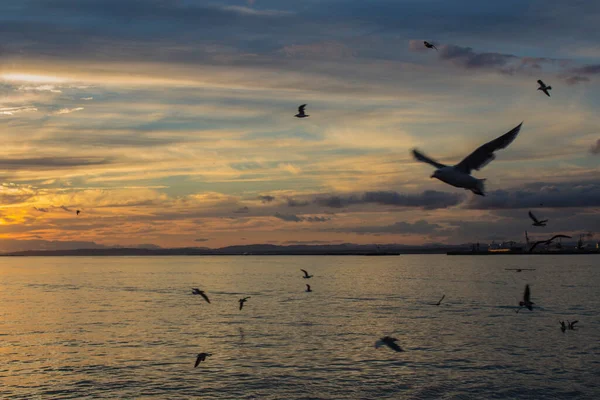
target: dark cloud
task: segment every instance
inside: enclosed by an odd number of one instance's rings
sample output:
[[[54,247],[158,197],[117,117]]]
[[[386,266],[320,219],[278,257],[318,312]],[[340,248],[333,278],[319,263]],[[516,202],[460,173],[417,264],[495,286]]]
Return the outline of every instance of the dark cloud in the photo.
[[[102,165],[110,164],[112,160],[101,157],[43,157],[39,158],[4,159],[0,159],[0,169],[9,170],[16,170],[31,169],[40,170],[60,168],[80,167]]]
[[[600,139],[598,139],[595,144],[590,147],[590,152],[593,154],[600,154]]]
[[[239,214],[244,213],[248,213],[250,211],[249,207],[245,206],[244,206],[232,212]]]
[[[210,240],[211,239],[205,238],[198,238],[193,241],[198,242],[206,242]]]
[[[62,205],[58,208],[64,209],[63,210],[68,212],[72,212],[74,211],[66,206]]]
[[[418,194],[403,194],[393,191],[378,191],[366,192],[361,195],[353,195],[345,197],[339,196],[335,196],[317,197],[315,202],[320,205],[333,208],[340,208],[355,204],[365,204],[369,203],[407,207],[416,207],[430,210],[433,209],[446,208],[460,204],[465,198],[464,194],[456,193],[449,193],[432,190],[428,190]]]
[[[34,209],[40,212],[43,212],[46,213],[51,211],[47,208],[38,207],[34,207]]]
[[[262,201],[262,203],[269,203],[275,200],[275,197],[270,195],[261,195],[257,197],[259,198],[258,199]]]
[[[600,183],[592,182],[586,183],[538,183],[527,185],[523,189],[505,190],[499,190],[488,192],[485,197],[477,196],[472,196],[465,206],[471,209],[511,209],[543,207],[559,208],[576,207],[600,207]]]
[[[275,217],[282,220],[290,222],[300,222],[304,221],[309,222],[326,222],[330,220],[332,218],[326,217],[313,216],[309,217],[301,217],[294,214],[287,214],[277,213],[273,216]]]
[[[567,71],[562,73],[561,76],[568,84],[572,85],[584,82],[590,82],[590,76],[600,75],[600,64],[593,64],[580,67],[576,68],[572,68]]]

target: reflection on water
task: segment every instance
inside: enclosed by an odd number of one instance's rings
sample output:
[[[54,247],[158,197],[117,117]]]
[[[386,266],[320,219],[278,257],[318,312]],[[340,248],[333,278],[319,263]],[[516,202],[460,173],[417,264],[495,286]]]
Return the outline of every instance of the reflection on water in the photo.
[[[0,399],[62,398],[139,398],[270,399],[526,398],[600,398],[600,268],[594,266],[600,260],[593,256],[446,257],[442,256],[358,257],[195,257],[1,258],[0,280]],[[386,348],[374,349],[375,340],[387,335],[397,337],[405,353],[395,353]],[[525,283],[530,283],[535,310],[513,311],[521,297]],[[580,320],[577,331],[561,332],[558,320]],[[311,272],[312,293],[306,293],[301,267]],[[202,351],[214,354],[194,370],[195,356]],[[206,291],[212,304],[190,293],[193,286]],[[240,312],[238,299],[252,296]],[[537,268],[519,273],[504,268]],[[445,294],[440,306],[433,305]]]

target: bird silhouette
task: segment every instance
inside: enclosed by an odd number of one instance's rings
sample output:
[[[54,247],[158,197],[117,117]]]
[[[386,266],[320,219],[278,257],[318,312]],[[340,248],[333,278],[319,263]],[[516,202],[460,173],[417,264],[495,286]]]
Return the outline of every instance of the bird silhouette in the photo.
[[[304,105],[300,105],[298,109],[298,114],[295,115],[295,117],[300,118],[305,118],[310,116],[306,114],[305,113],[305,108],[307,104],[302,104]]]
[[[212,354],[210,353],[199,353],[197,356],[194,367],[195,368],[202,362],[206,360],[206,358],[212,356]]]
[[[80,210],[76,210],[76,215],[79,215],[81,211]]]
[[[553,88],[550,86],[546,86],[542,80],[538,80],[537,83],[538,81],[539,86],[537,90],[541,90],[542,91],[549,97],[550,97],[549,89],[550,90]]]
[[[239,310],[242,310],[244,303],[251,297],[246,297],[238,300],[239,302]]]
[[[306,288],[307,287],[305,291],[308,292],[312,292],[311,287],[309,284],[306,284]]]
[[[206,301],[206,302],[210,303],[210,301],[207,295],[206,295],[204,291],[200,290],[197,288],[192,288],[192,294],[195,295],[201,295]]]
[[[479,170],[495,159],[494,151],[506,148],[516,137],[521,129],[522,123],[510,131],[499,137],[481,146],[464,159],[459,163],[453,166],[448,166],[440,163],[426,156],[414,148],[412,152],[415,159],[433,165],[436,169],[430,178],[436,178],[444,182],[453,186],[470,190],[477,195],[485,196],[484,189],[484,183],[485,179],[477,179],[471,175],[472,170]]]
[[[533,243],[529,250],[530,254],[539,244],[549,244],[553,241],[558,238],[568,238],[570,239],[572,237],[565,235],[559,234],[557,235],[556,235],[547,240],[537,241]]]
[[[313,275],[309,275],[309,274],[306,270],[302,269],[300,270],[305,273],[304,274],[303,278],[305,279],[308,279],[313,277]]]
[[[538,220],[531,211],[529,211],[529,217],[533,220],[534,224],[533,222],[532,226],[538,226],[542,227],[546,226],[546,222],[548,222],[548,219],[544,220]]]
[[[437,51],[438,51],[437,47],[433,44],[426,41],[424,41],[424,45],[425,47],[430,49],[432,48],[436,50]]]
[[[397,352],[402,352],[403,350],[399,345],[395,343],[398,339],[387,336],[386,336],[378,340],[375,344],[375,348],[378,348],[384,345]]]
[[[534,304],[530,299],[531,294],[529,285],[527,284],[524,291],[523,300],[519,302],[519,306],[528,308],[531,312],[533,310],[533,306]]]

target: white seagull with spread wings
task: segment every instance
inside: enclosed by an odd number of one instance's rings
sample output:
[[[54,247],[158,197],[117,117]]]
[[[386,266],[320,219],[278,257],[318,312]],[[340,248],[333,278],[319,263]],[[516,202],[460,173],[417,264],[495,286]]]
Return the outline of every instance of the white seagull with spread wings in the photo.
[[[428,163],[437,168],[434,172],[431,178],[436,178],[453,186],[469,190],[478,195],[485,196],[484,191],[484,183],[485,179],[478,179],[470,175],[472,170],[479,170],[495,159],[494,152],[507,147],[517,136],[523,123],[521,123],[515,128],[503,135],[481,146],[459,163],[453,166],[448,166],[440,163],[426,156],[417,150],[413,149],[413,155],[417,160]]]

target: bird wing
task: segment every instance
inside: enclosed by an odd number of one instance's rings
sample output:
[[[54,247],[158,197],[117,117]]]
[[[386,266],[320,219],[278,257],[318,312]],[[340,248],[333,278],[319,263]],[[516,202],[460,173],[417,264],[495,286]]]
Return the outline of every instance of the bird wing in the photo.
[[[535,217],[531,211],[529,211],[529,216],[535,223],[539,223],[539,220]]]
[[[542,91],[549,97],[551,97],[549,92],[548,92],[547,88]]]
[[[200,364],[201,360],[202,357],[199,354],[196,359],[196,361],[194,367],[195,368]]]
[[[548,240],[547,241],[548,243],[551,242],[557,238],[570,238],[568,239],[572,238],[572,237],[565,235],[559,234],[554,236]]]
[[[437,304],[440,305],[442,301],[445,297],[445,296],[444,294],[440,300],[439,300]]]
[[[495,158],[494,153],[496,151],[507,147],[516,137],[521,129],[522,123],[510,131],[499,137],[481,146],[455,166],[455,168],[466,174],[470,174],[473,169],[479,170],[485,166]]]
[[[239,301],[240,307],[239,305],[239,310],[242,310],[244,302],[241,300]]]
[[[530,301],[530,290],[529,285],[526,285],[524,295],[524,301],[525,303],[529,303]]]
[[[577,320],[574,321],[570,323],[571,327],[572,329],[576,323],[579,321]]]
[[[439,169],[442,168],[446,167],[446,165],[439,163],[432,159],[426,156],[417,150],[413,148],[412,153],[415,159],[419,161],[427,163]]]
[[[308,276],[308,272],[306,270],[302,269],[300,270],[303,271],[306,277]]]
[[[200,294],[209,304],[210,302],[210,301],[208,297],[204,292],[200,292]]]
[[[542,80],[537,80],[538,84],[541,86],[545,87],[545,85]]]
[[[298,109],[298,110],[300,114],[304,114],[305,108],[307,104],[302,104],[304,105],[300,105]]]
[[[403,351],[401,347],[399,345],[392,341],[389,341],[385,343],[392,349],[397,352],[399,352]]]

